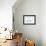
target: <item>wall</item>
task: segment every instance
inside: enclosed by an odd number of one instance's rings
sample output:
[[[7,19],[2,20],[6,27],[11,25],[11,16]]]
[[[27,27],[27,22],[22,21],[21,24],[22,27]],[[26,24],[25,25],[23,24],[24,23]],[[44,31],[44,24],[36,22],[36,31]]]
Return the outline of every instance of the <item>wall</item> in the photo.
[[[14,25],[15,23],[15,30],[18,30],[18,32],[22,32],[23,33],[23,37],[29,39],[31,39],[35,41],[36,46],[41,46],[41,0],[22,0],[22,3],[21,0],[20,1],[19,6],[16,2],[17,6],[15,4],[13,7],[14,21],[15,19]],[[23,15],[33,15],[31,14],[36,15],[36,25],[24,25],[23,22]]]
[[[0,0],[0,27],[6,27],[10,29],[12,29],[12,8],[13,4],[17,1],[15,0]]]
[[[41,34],[42,46],[46,46],[46,0],[42,0],[41,3]]]

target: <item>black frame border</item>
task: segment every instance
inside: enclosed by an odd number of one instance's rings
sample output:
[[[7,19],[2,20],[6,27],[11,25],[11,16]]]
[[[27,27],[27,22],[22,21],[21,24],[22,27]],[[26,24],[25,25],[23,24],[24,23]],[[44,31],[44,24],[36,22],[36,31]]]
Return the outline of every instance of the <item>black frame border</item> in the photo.
[[[36,15],[23,15],[23,24],[26,25],[35,25],[36,23]],[[24,17],[26,16],[34,16],[34,23],[29,24],[28,22],[28,24],[24,23]]]

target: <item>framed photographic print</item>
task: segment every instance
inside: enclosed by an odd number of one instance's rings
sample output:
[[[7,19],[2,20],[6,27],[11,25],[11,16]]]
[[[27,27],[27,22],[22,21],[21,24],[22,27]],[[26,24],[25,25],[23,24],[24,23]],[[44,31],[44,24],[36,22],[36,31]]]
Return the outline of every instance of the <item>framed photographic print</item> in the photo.
[[[35,25],[36,23],[36,16],[34,15],[24,15],[23,18],[23,24],[26,25]]]

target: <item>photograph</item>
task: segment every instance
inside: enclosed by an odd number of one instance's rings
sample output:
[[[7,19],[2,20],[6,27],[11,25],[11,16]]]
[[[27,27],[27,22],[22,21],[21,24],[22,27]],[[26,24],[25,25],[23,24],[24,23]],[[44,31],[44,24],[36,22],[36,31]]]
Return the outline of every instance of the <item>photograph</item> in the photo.
[[[36,15],[24,15],[23,18],[23,24],[28,25],[35,25],[36,23]]]

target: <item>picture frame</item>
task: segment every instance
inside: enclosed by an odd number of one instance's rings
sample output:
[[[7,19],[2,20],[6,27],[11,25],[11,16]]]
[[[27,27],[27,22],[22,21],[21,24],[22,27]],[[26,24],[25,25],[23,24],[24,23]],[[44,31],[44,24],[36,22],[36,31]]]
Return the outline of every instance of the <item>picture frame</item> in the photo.
[[[24,15],[23,18],[23,24],[26,25],[35,25],[36,23],[36,15]]]

